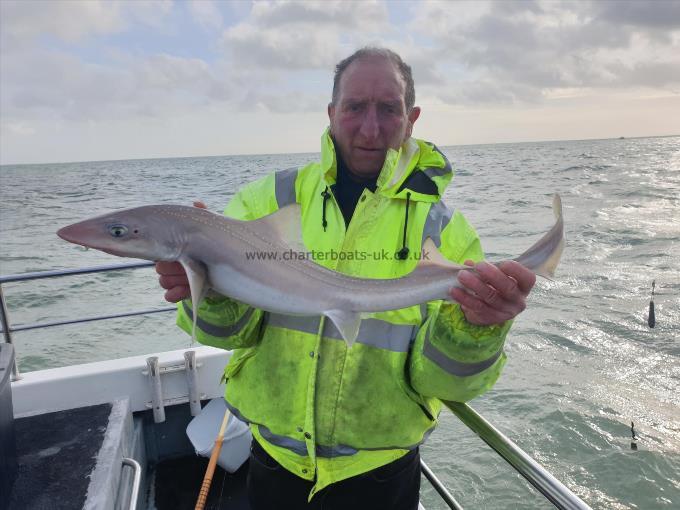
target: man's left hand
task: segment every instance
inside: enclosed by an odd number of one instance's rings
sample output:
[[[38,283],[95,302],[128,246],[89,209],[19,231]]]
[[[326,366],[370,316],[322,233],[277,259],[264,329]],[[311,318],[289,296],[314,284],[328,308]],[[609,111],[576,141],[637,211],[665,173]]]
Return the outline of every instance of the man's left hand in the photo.
[[[526,299],[534,285],[536,280],[535,274],[522,265],[514,261],[504,261],[497,266],[486,262],[474,263],[468,260],[466,264],[475,270],[462,270],[458,275],[458,280],[462,288],[455,287],[451,289],[450,294],[453,300],[459,303],[467,321],[473,324],[484,326],[499,324],[514,318],[526,308]]]

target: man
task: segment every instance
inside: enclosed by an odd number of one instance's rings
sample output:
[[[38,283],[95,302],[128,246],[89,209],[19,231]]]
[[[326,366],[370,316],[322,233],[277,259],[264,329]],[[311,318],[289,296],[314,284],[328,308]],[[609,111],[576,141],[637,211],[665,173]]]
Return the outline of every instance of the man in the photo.
[[[254,439],[247,480],[252,509],[417,509],[420,479],[418,447],[435,427],[442,400],[467,401],[493,386],[506,360],[502,348],[511,320],[522,311],[536,276],[519,264],[507,261],[498,267],[484,263],[478,236],[459,212],[452,214],[439,199],[452,176],[451,166],[435,146],[410,137],[419,115],[411,71],[398,55],[386,49],[364,48],[337,64],[331,104],[327,107],[331,126],[322,138],[321,161],[301,168],[282,171],[248,185],[237,194],[224,211],[229,216],[252,221],[296,201],[301,204],[303,239],[308,250],[323,254],[346,253],[346,257],[319,257],[316,262],[349,275],[376,278],[400,278],[414,269],[422,242],[430,236],[447,259],[474,266],[475,271],[462,272],[459,279],[464,288],[451,290],[452,302],[435,302],[384,313],[363,321],[356,344],[349,349],[328,320],[265,313],[223,296],[208,297],[199,309],[199,342],[235,351],[225,371],[227,401],[234,414],[250,423]],[[187,278],[177,263],[156,264],[169,302],[189,297]],[[188,299],[179,306],[178,324],[190,332],[193,313]]]

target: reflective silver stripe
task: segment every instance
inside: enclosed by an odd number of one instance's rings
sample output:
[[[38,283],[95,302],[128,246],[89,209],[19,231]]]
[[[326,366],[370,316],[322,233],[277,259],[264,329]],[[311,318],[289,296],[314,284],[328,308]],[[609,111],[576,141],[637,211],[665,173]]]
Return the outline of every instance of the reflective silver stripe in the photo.
[[[377,448],[365,448],[359,449],[346,445],[337,445],[333,446],[319,445],[315,446],[316,456],[324,458],[330,458],[355,455],[361,451],[374,451],[399,449],[412,450],[425,442],[435,427],[433,426],[424,433],[422,441],[416,444],[407,446],[389,446]],[[259,424],[258,429],[263,438],[273,445],[285,448],[301,456],[306,456],[308,453],[305,441],[298,440],[285,436],[275,434],[264,425]]]
[[[448,159],[443,153],[436,145],[432,144],[431,145],[434,151],[438,153],[443,159],[445,163],[445,165],[441,173],[435,174],[439,176],[444,175],[448,173],[452,173],[452,167]],[[426,174],[430,177],[434,177],[436,175]]]
[[[453,213],[441,200],[431,205],[423,230],[422,239],[423,244],[428,237],[430,237],[438,248],[441,244],[441,233],[451,220]]]
[[[350,446],[344,445],[329,446],[321,445],[316,445],[316,452],[317,456],[325,458],[329,458],[345,456],[349,456],[357,454],[360,451]]]
[[[412,338],[416,331],[417,327],[412,325],[399,325],[376,319],[362,319],[356,342],[367,345],[396,352],[407,352]],[[266,313],[265,324],[316,335],[319,329],[320,317],[306,317],[294,316],[272,313]],[[342,336],[331,320],[326,320],[323,333],[324,337],[343,340]]]
[[[275,195],[279,209],[296,202],[296,197],[295,184],[298,172],[298,168],[292,168],[280,171],[275,173]]]
[[[275,434],[270,431],[266,426],[259,424],[258,429],[263,438],[274,445],[285,448],[301,456],[306,456],[308,452],[307,451],[306,443],[303,441],[293,439],[289,437]]]
[[[500,357],[503,351],[502,348],[490,357],[485,360],[479,362],[471,363],[460,362],[449,357],[436,348],[430,341],[429,332],[428,328],[423,348],[423,352],[424,356],[449,374],[460,377],[468,377],[478,374],[492,366]]]
[[[249,321],[253,314],[254,310],[253,308],[249,308],[235,324],[228,326],[220,326],[212,324],[198,317],[196,321],[197,327],[203,332],[215,337],[228,337],[238,333],[242,330]],[[189,319],[193,321],[193,312],[186,301],[182,301],[183,308]]]
[[[411,339],[414,334],[415,325],[399,325],[376,319],[369,318],[362,320],[356,342],[395,352],[408,352]],[[330,319],[325,322],[324,335],[325,337],[343,340],[342,336]]]
[[[227,407],[234,416],[241,421],[248,424],[250,423],[250,420],[249,420],[242,415],[238,409],[233,406],[225,399],[225,403]]]
[[[266,312],[264,321],[265,325],[279,327],[316,335],[319,330],[320,317],[293,316]]]
[[[427,303],[423,303],[420,305],[421,321],[421,325],[424,323],[428,316],[428,308]]]
[[[447,161],[447,166],[443,168],[439,167],[428,167],[421,170],[424,173],[430,178],[439,177],[451,173],[451,167]]]

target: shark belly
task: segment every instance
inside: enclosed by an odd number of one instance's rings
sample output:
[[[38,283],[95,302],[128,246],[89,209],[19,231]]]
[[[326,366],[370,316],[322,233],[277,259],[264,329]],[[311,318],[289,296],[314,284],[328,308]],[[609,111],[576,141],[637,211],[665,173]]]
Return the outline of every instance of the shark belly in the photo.
[[[216,265],[208,267],[210,285],[216,292],[270,312],[285,314],[308,316],[322,315],[329,305],[327,300],[319,299],[316,292],[311,289],[307,292],[296,292],[277,285],[276,279],[274,275],[255,277],[225,265]]]

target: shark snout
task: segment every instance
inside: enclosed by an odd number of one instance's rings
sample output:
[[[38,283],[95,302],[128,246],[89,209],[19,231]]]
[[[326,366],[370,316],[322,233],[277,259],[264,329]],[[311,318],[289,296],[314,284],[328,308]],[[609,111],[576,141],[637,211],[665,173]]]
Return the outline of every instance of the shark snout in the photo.
[[[77,243],[78,238],[77,234],[77,230],[74,225],[70,225],[65,227],[61,228],[57,231],[57,235],[61,238],[69,242]]]
[[[88,225],[87,222],[82,223],[76,223],[62,228],[57,231],[57,235],[66,241],[80,245],[93,248],[97,238],[96,231],[92,225]]]

